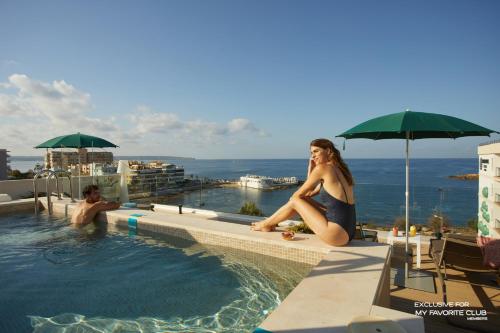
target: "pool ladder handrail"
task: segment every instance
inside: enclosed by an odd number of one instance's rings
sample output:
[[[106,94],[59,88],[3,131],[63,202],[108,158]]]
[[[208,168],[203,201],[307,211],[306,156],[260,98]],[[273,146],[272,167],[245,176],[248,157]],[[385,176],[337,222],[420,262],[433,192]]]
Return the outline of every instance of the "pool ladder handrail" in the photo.
[[[41,177],[45,174],[47,174],[46,183],[47,203],[49,215],[53,213],[51,198],[52,193],[50,190],[50,179],[55,177],[56,181],[56,187],[58,200],[62,200],[61,193],[61,186],[59,180],[58,173],[62,175],[67,177],[69,181],[70,192],[71,202],[75,202],[73,195],[72,185],[71,174],[62,170],[56,170],[44,169],[37,172],[34,177],[33,182],[34,190],[35,212],[37,214],[39,213],[38,190],[37,179]]]
[[[68,178],[69,188],[69,192],[72,204],[73,202],[74,204],[75,200],[73,196],[72,179],[71,172],[70,172],[60,169],[57,170],[54,170],[56,175],[55,175],[57,180],[56,184],[59,189],[59,180],[61,176],[64,177]],[[61,193],[64,195],[64,184],[63,181],[61,186],[63,191],[61,192],[60,192],[58,188],[58,193]],[[62,194],[58,194],[58,200],[62,200],[61,195]],[[59,177],[57,177],[57,174],[59,174]]]

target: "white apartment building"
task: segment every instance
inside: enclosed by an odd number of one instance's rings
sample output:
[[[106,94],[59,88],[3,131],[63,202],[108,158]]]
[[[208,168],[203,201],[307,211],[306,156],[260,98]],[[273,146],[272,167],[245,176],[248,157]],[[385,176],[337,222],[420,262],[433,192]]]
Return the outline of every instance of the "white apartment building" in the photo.
[[[82,148],[77,151],[60,151],[55,149],[48,152],[45,156],[45,168],[68,170],[72,166],[76,167],[78,165],[85,165],[93,163],[104,164],[113,164],[113,154],[110,152],[99,152],[89,151],[84,148]]]
[[[500,238],[500,141],[497,141],[489,143],[483,144],[478,147],[479,163],[478,219],[478,231],[479,235],[496,238]]]

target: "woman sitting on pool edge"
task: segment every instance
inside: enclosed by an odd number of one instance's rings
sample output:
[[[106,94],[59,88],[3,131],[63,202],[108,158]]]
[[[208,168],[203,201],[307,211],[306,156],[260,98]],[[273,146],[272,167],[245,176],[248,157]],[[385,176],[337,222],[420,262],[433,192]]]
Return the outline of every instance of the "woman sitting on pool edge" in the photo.
[[[338,246],[344,246],[354,237],[356,226],[355,202],[353,190],[354,180],[347,166],[338,151],[330,140],[324,139],[316,139],[311,142],[310,147],[311,157],[309,161],[307,181],[292,195],[289,201],[269,217],[262,221],[252,224],[252,229],[256,231],[272,231],[278,223],[291,218],[296,214],[300,215],[307,226],[322,240],[329,245]],[[321,203],[311,198],[319,193]]]

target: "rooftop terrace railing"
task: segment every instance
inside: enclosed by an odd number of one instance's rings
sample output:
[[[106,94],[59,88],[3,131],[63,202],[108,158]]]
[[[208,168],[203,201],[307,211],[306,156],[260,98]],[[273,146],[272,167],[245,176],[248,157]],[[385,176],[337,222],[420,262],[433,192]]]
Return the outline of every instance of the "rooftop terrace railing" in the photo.
[[[37,179],[47,174],[46,183],[47,206],[49,214],[53,214],[51,199],[52,191],[50,187],[50,182],[53,177],[56,181],[56,188],[58,200],[62,200],[61,193],[61,186],[59,180],[58,174],[69,179],[70,192],[71,202],[74,202],[72,186],[71,178],[71,174],[63,171],[57,170],[43,169],[36,173],[33,179],[33,188],[35,207],[35,214],[39,213],[38,188],[38,184]]]
[[[497,140],[488,141],[488,142],[481,143],[477,146],[482,146],[498,143],[500,143],[500,139],[495,139]]]

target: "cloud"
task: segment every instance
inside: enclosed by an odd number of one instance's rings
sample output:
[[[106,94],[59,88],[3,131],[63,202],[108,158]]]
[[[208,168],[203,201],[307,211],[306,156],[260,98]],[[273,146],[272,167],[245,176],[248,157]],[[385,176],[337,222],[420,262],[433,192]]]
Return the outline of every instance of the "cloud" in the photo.
[[[2,119],[0,129],[2,144],[13,148],[22,147],[25,152],[27,146],[32,147],[55,136],[79,131],[85,133],[103,137],[121,146],[133,147],[138,150],[144,151],[153,141],[163,143],[201,146],[207,143],[214,144],[237,143],[239,139],[249,135],[266,136],[264,132],[248,119],[242,118],[234,118],[225,123],[220,123],[204,119],[182,119],[177,112],[158,112],[145,105],[138,106],[134,111],[123,115],[118,119],[111,117],[106,118],[92,116],[96,111],[90,94],[79,89],[63,80],[55,80],[51,82],[36,80],[24,74],[11,74],[6,82],[0,83],[0,115]]]
[[[150,134],[165,134],[174,135],[175,138],[180,138],[203,142],[207,140],[212,143],[216,142],[225,137],[251,133],[261,136],[266,136],[265,131],[258,129],[250,120],[243,118],[236,118],[231,120],[225,125],[210,121],[200,119],[190,120],[182,120],[178,115],[174,113],[156,112],[147,106],[142,105],[137,107],[134,114],[129,116],[130,121],[136,124],[136,133],[144,136]]]
[[[234,133],[247,132],[256,133],[260,136],[265,137],[269,136],[268,133],[261,129],[259,129],[251,122],[247,119],[241,118],[237,118],[232,120],[228,123],[227,127],[230,133]]]
[[[0,91],[0,115],[5,119],[1,125],[2,137],[20,138],[19,131],[24,131],[25,143],[32,145],[54,136],[78,131],[98,135],[121,137],[121,130],[115,123],[113,118],[105,119],[88,116],[94,111],[90,94],[79,90],[63,80],[50,82],[44,82],[33,79],[23,74],[14,74],[8,77],[8,81],[2,84],[0,88],[9,89],[9,91]]]
[[[149,107],[145,106],[138,106],[134,114],[130,115],[129,118],[132,123],[137,124],[136,129],[137,133],[141,134],[154,133],[164,133],[171,129],[175,129],[182,128],[183,124],[179,119],[178,116],[172,113],[161,113],[153,112]]]
[[[19,65],[19,62],[16,61],[11,59],[4,59],[0,61],[1,65],[5,68],[13,66]]]
[[[39,121],[48,121],[50,126],[61,128],[66,131],[79,129],[103,132],[108,131],[117,131],[120,129],[113,123],[111,118],[107,120],[98,118],[89,117],[88,113],[92,112],[94,108],[91,102],[91,95],[81,91],[62,80],[49,83],[35,80],[23,74],[13,74],[8,78],[8,82],[2,85],[7,86],[12,89],[17,90],[17,94],[0,94],[0,114],[14,117],[19,116],[23,117],[28,116],[32,117]]]

